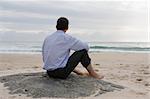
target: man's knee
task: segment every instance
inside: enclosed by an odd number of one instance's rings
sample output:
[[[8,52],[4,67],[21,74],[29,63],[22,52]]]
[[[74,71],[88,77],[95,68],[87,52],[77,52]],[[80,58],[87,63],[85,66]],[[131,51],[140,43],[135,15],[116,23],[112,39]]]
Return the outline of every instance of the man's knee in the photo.
[[[79,53],[87,53],[87,50],[85,49],[83,49],[75,52]]]
[[[86,52],[88,51],[86,49],[83,49],[79,51]]]

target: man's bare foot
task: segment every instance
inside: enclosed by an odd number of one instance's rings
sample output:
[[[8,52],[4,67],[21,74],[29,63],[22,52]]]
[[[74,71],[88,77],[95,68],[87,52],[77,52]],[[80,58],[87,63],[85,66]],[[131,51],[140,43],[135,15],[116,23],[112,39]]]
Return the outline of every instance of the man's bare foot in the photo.
[[[89,76],[89,73],[85,72],[87,73],[83,72],[85,73],[82,73],[82,76]]]
[[[102,75],[100,75],[95,72],[93,72],[89,73],[90,76],[95,78],[98,79],[103,79],[105,77]]]
[[[83,72],[78,69],[74,69],[74,71],[72,71],[78,75],[87,76],[89,76],[89,73],[87,73]]]
[[[86,76],[89,75],[88,73],[78,72],[74,72],[78,75]]]
[[[100,79],[104,78],[104,76],[102,75],[97,74],[94,70],[91,64],[89,64],[86,69],[88,70],[86,71],[88,71],[90,76],[95,78]]]

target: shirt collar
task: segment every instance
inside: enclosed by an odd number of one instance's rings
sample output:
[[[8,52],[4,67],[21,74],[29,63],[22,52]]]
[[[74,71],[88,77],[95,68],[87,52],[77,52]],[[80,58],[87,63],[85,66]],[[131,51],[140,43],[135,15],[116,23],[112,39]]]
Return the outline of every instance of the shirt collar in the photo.
[[[57,30],[56,33],[66,33],[62,30]]]

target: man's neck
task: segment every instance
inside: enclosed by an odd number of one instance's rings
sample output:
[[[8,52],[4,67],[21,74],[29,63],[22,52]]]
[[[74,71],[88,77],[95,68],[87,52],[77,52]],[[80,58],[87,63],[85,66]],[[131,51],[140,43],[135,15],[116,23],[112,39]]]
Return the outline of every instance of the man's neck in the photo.
[[[65,30],[58,30],[56,31],[60,31],[65,33],[67,31]]]
[[[63,30],[57,30],[57,32],[61,32],[65,33],[65,31]]]

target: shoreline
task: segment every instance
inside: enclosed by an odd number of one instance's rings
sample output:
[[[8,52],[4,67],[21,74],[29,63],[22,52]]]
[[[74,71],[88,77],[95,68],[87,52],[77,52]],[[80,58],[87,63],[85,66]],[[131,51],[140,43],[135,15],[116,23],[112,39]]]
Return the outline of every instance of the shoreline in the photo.
[[[99,54],[100,53],[120,53],[133,54],[150,54],[150,52],[145,51],[147,52],[139,51],[89,51],[90,54],[95,53]],[[0,52],[0,54],[32,54],[30,55],[34,54],[32,55],[36,54],[40,54],[43,52]],[[71,52],[73,52],[72,50]]]

